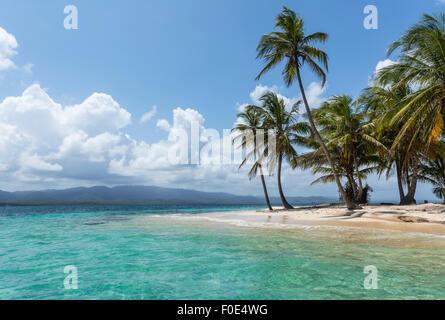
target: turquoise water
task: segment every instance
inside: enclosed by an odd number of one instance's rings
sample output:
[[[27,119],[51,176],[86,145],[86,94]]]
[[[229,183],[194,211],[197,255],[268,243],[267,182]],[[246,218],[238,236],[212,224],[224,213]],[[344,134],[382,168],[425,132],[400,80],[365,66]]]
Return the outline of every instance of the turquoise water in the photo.
[[[293,230],[246,228],[206,221],[181,219],[176,217],[194,217],[201,212],[226,211],[244,208],[218,207],[185,208],[175,207],[0,207],[0,299],[413,299],[445,299],[445,239],[431,236],[385,232],[366,232],[349,229],[297,228]],[[362,271],[369,264],[378,268],[378,290],[364,290],[363,283],[366,275]],[[76,266],[78,274],[78,290],[66,290],[63,283],[66,276],[63,268],[68,265]]]

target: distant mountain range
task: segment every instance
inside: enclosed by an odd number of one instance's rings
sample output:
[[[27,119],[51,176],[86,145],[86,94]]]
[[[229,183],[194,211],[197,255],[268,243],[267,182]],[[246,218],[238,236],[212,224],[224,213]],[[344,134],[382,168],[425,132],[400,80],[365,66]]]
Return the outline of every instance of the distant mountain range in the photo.
[[[8,192],[4,191],[0,191],[0,205],[76,205],[85,204],[112,205],[144,205],[167,204],[187,205],[200,204],[237,205],[260,205],[265,204],[264,197],[254,196],[239,196],[227,193],[205,192],[193,190],[166,188],[151,186],[123,186],[111,187],[98,186],[89,188],[83,187],[60,190],[26,191]],[[337,201],[332,198],[313,196],[311,197],[288,197],[287,200],[294,205],[315,204]],[[271,202],[276,205],[281,204],[279,197],[272,197]]]

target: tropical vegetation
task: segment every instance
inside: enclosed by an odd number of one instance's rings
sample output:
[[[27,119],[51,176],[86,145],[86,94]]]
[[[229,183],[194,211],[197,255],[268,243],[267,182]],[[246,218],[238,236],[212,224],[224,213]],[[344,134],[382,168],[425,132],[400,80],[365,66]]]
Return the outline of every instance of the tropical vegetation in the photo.
[[[287,209],[293,208],[287,201],[282,188],[281,177],[283,158],[290,163],[296,162],[297,153],[294,146],[304,142],[304,136],[308,134],[310,130],[306,122],[297,122],[301,101],[296,102],[288,111],[287,109],[284,100],[274,93],[269,92],[260,97],[261,106],[250,105],[246,107],[246,111],[240,113],[237,118],[242,121],[235,126],[234,130],[240,132],[234,141],[241,140],[241,147],[245,147],[253,146],[240,166],[241,167],[253,157],[257,158],[252,167],[249,173],[250,178],[255,176],[258,168],[262,172],[262,163],[264,159],[268,159],[268,167],[271,174],[275,169],[276,164],[278,161],[277,175],[279,195],[283,205]],[[268,143],[273,136],[275,146],[274,150],[270,150],[271,143]],[[269,199],[265,199],[270,209],[270,204]],[[266,190],[264,181],[262,187]],[[249,130],[247,135],[245,129]]]
[[[243,137],[240,147],[251,147],[241,166],[245,165],[250,158],[254,163],[248,175],[252,178],[260,171],[267,204],[271,210],[261,166],[267,166],[270,175],[275,171],[275,164],[278,163],[277,174],[278,189],[283,206],[288,209],[293,208],[285,198],[281,181],[282,162],[284,158],[291,168],[310,169],[319,177],[311,183],[336,183],[340,195],[349,211],[369,201],[369,193],[373,190],[365,181],[370,174],[387,177],[396,176],[401,204],[414,204],[418,182],[432,183],[435,197],[445,200],[445,139],[444,135],[445,95],[445,14],[424,15],[419,22],[403,33],[400,39],[391,44],[387,56],[398,54],[396,61],[376,72],[370,84],[356,99],[347,94],[335,95],[315,109],[309,105],[302,78],[302,69],[308,67],[325,85],[328,68],[328,54],[317,46],[326,42],[329,36],[323,32],[305,33],[304,20],[293,11],[285,7],[276,19],[275,30],[262,36],[257,48],[257,57],[265,64],[256,79],[260,79],[264,74],[279,65],[283,66],[282,74],[285,85],[291,87],[296,81],[302,101],[287,107],[277,94],[270,92],[261,97],[262,106],[249,106],[237,116],[241,120],[234,129],[238,132],[250,130],[250,138]],[[276,139],[276,150],[271,150],[267,141],[271,140],[271,131]],[[300,105],[304,105],[305,113],[302,118],[298,112]]]

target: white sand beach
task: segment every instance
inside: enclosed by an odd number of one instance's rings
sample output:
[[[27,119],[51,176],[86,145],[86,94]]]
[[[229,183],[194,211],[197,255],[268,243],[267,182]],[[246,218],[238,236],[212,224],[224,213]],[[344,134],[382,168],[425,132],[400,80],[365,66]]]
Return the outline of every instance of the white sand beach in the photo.
[[[263,210],[221,212],[213,212],[194,215],[194,218],[200,219],[204,219],[215,222],[236,224],[241,227],[246,226],[254,227],[287,228],[294,226],[332,226],[375,229],[414,233],[420,233],[441,235],[445,235],[445,204],[427,204],[403,206],[397,205],[372,205],[364,206],[360,209],[352,212],[348,212],[345,207],[339,206],[322,205],[314,207],[307,207],[297,208],[293,210],[286,210],[279,208],[273,211]]]

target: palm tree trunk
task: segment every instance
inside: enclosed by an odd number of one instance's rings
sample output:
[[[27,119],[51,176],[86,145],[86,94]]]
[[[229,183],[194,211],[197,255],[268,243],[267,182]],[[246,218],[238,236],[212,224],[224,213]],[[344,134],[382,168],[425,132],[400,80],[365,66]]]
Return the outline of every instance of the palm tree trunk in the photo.
[[[398,156],[396,159],[396,170],[397,178],[399,193],[400,200],[400,204],[404,204],[405,200],[405,196],[403,187],[402,176],[402,172],[399,161]]]
[[[258,138],[256,130],[254,128],[253,132],[255,137],[254,147],[256,151],[255,153],[254,153],[258,160],[257,159],[259,170],[260,170],[260,174],[263,190],[265,197],[266,203],[270,211],[273,211],[273,209],[270,203],[270,199],[269,198],[267,189],[265,181],[261,163],[259,162],[260,156],[259,151],[257,151],[257,140]]]
[[[344,202],[349,210],[353,210],[357,208],[355,204],[348,198],[346,193],[337,174],[335,166],[331,156],[320,134],[316,128],[306,96],[304,88],[302,82],[300,71],[298,65],[296,69],[298,81],[301,93],[306,110],[311,129],[315,135],[319,142],[325,154],[334,175],[335,181],[337,185],[339,191],[342,197]]]
[[[406,199],[407,204],[414,204],[416,203],[415,196],[417,184],[418,176],[418,167],[417,158],[414,157],[413,160],[413,173],[410,186],[409,189]]]
[[[346,176],[347,179],[349,184],[351,187],[353,191],[353,198],[356,197],[357,193],[357,186],[354,180],[353,175],[352,173],[347,173]]]
[[[269,210],[272,211],[273,209],[270,203],[270,199],[269,198],[267,189],[263,173],[262,167],[263,166],[259,165],[260,173],[260,175],[262,183],[264,193],[267,205]]]
[[[356,182],[354,178],[354,174],[353,169],[349,175],[350,183],[353,189],[353,192],[354,198],[357,198],[358,194],[358,187]]]
[[[293,209],[293,208],[287,201],[284,195],[281,184],[281,177],[282,159],[283,155],[282,152],[280,152],[278,157],[278,188],[280,196],[280,198],[284,207],[287,209]]]
[[[408,191],[408,193],[411,188],[410,178],[409,173],[409,166],[407,165],[405,165],[405,170],[406,182]]]
[[[357,187],[359,188],[358,193],[357,199],[360,203],[361,202],[363,194],[363,185],[362,180],[360,174],[357,157],[356,152],[354,149],[353,154],[353,159],[356,173],[359,186]]]

